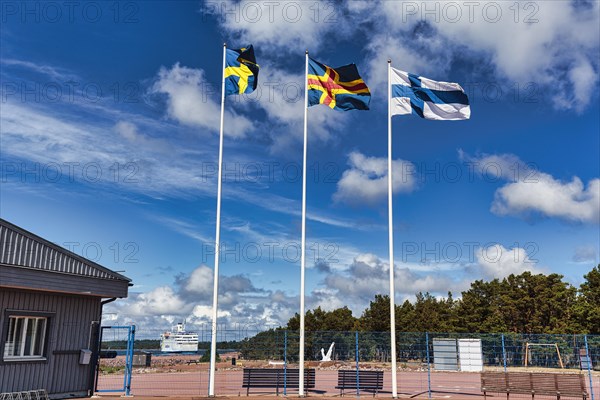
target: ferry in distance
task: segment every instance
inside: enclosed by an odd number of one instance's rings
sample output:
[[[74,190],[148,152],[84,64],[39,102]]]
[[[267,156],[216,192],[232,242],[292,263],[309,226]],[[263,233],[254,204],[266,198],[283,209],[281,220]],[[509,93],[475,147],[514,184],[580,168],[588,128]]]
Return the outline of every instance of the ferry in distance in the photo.
[[[194,332],[186,332],[184,323],[179,323],[173,328],[174,332],[166,332],[161,334],[160,347],[162,352],[198,352],[198,334]]]

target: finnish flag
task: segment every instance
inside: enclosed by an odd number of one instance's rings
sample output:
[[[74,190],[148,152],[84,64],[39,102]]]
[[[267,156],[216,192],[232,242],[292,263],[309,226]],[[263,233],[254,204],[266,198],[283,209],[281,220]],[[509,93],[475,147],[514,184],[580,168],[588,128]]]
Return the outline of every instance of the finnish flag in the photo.
[[[391,67],[391,93],[390,106],[392,115],[416,114],[423,118],[433,120],[462,120],[470,118],[470,108],[468,99],[463,89],[458,83],[440,82],[395,69]]]

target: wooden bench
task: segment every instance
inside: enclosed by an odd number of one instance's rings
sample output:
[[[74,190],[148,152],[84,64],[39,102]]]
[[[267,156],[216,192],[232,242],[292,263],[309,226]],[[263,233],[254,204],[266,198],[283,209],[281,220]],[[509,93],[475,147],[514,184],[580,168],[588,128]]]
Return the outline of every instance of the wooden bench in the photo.
[[[248,397],[250,388],[275,388],[278,396],[280,389],[299,388],[299,369],[287,369],[279,368],[275,369],[259,368],[243,368],[243,380],[242,387],[247,389],[247,395]],[[307,389],[313,389],[315,386],[315,369],[305,369],[304,372],[305,377],[303,386]]]
[[[584,374],[578,374],[530,373],[524,372],[513,372],[509,373],[499,372],[481,372],[481,390],[484,394],[485,399],[487,396],[487,392],[501,393],[506,393],[508,399],[511,393],[520,394],[531,394],[532,400],[537,395],[545,395],[556,396],[558,400],[562,397],[580,397],[584,400],[588,397]]]
[[[359,370],[357,375],[357,370],[338,370],[338,382],[335,388],[340,389],[340,393],[343,397],[344,391],[352,389],[356,390],[373,391],[375,396],[383,387],[383,377],[384,371],[378,370]]]

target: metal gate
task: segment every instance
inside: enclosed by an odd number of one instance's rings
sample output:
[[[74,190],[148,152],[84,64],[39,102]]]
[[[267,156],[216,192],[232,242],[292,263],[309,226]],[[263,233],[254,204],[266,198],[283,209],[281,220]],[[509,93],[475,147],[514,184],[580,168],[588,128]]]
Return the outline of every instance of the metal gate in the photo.
[[[135,325],[129,326],[101,326],[98,345],[99,355],[96,372],[95,392],[125,392],[126,396],[130,396],[135,334]]]

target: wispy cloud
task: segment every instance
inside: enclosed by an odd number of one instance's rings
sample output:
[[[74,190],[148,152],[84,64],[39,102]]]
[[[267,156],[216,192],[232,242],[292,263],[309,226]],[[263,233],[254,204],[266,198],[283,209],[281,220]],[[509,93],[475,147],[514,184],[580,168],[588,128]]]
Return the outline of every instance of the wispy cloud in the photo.
[[[46,76],[51,79],[58,81],[76,81],[80,79],[80,77],[73,73],[64,69],[46,64],[39,64],[29,61],[3,58],[0,63],[6,67],[11,67],[21,69],[25,69]]]
[[[180,219],[168,217],[160,215],[161,216],[157,215],[150,217],[170,229],[181,234],[197,241],[204,244],[209,244],[214,243],[214,236],[208,236],[202,233],[206,230],[206,227],[197,225],[190,222],[184,221]]]
[[[170,121],[156,120],[137,113],[122,110],[120,104],[80,102],[51,104],[19,102],[17,98],[3,103],[0,117],[3,128],[3,155],[37,164],[42,168],[50,166],[75,169],[73,175],[68,177],[93,186],[108,185],[125,193],[134,193],[156,198],[188,198],[192,196],[212,197],[216,195],[216,152],[217,138],[213,136],[200,142],[190,143],[189,132],[184,131],[179,135],[173,134],[174,126]],[[186,118],[218,115],[217,103],[202,94],[203,71],[175,65],[172,69],[162,68],[151,91],[168,95],[169,115],[183,123]],[[277,179],[277,175],[264,174],[256,181],[243,177],[230,185],[224,185],[223,197],[300,218],[300,202],[272,192],[269,179]],[[330,226],[372,229],[354,221],[319,211],[310,211],[306,218]],[[228,149],[228,158],[238,170],[247,164],[256,165],[247,155],[246,148],[233,142]],[[66,77],[69,73],[50,66],[38,66],[29,62],[12,60],[13,65],[22,69],[40,71],[58,77]],[[324,127],[338,122],[336,117],[325,117],[330,110],[315,111],[315,124]],[[280,118],[282,122],[295,113],[292,109],[281,114],[280,106],[270,107],[271,103],[265,100],[268,108],[273,110],[274,119]],[[218,127],[218,120],[188,121],[192,125],[200,124],[213,133]],[[246,132],[247,119],[233,115],[231,119],[242,124],[233,131]],[[210,109],[197,110],[185,108],[191,103]],[[13,178],[19,179],[17,172]]]

